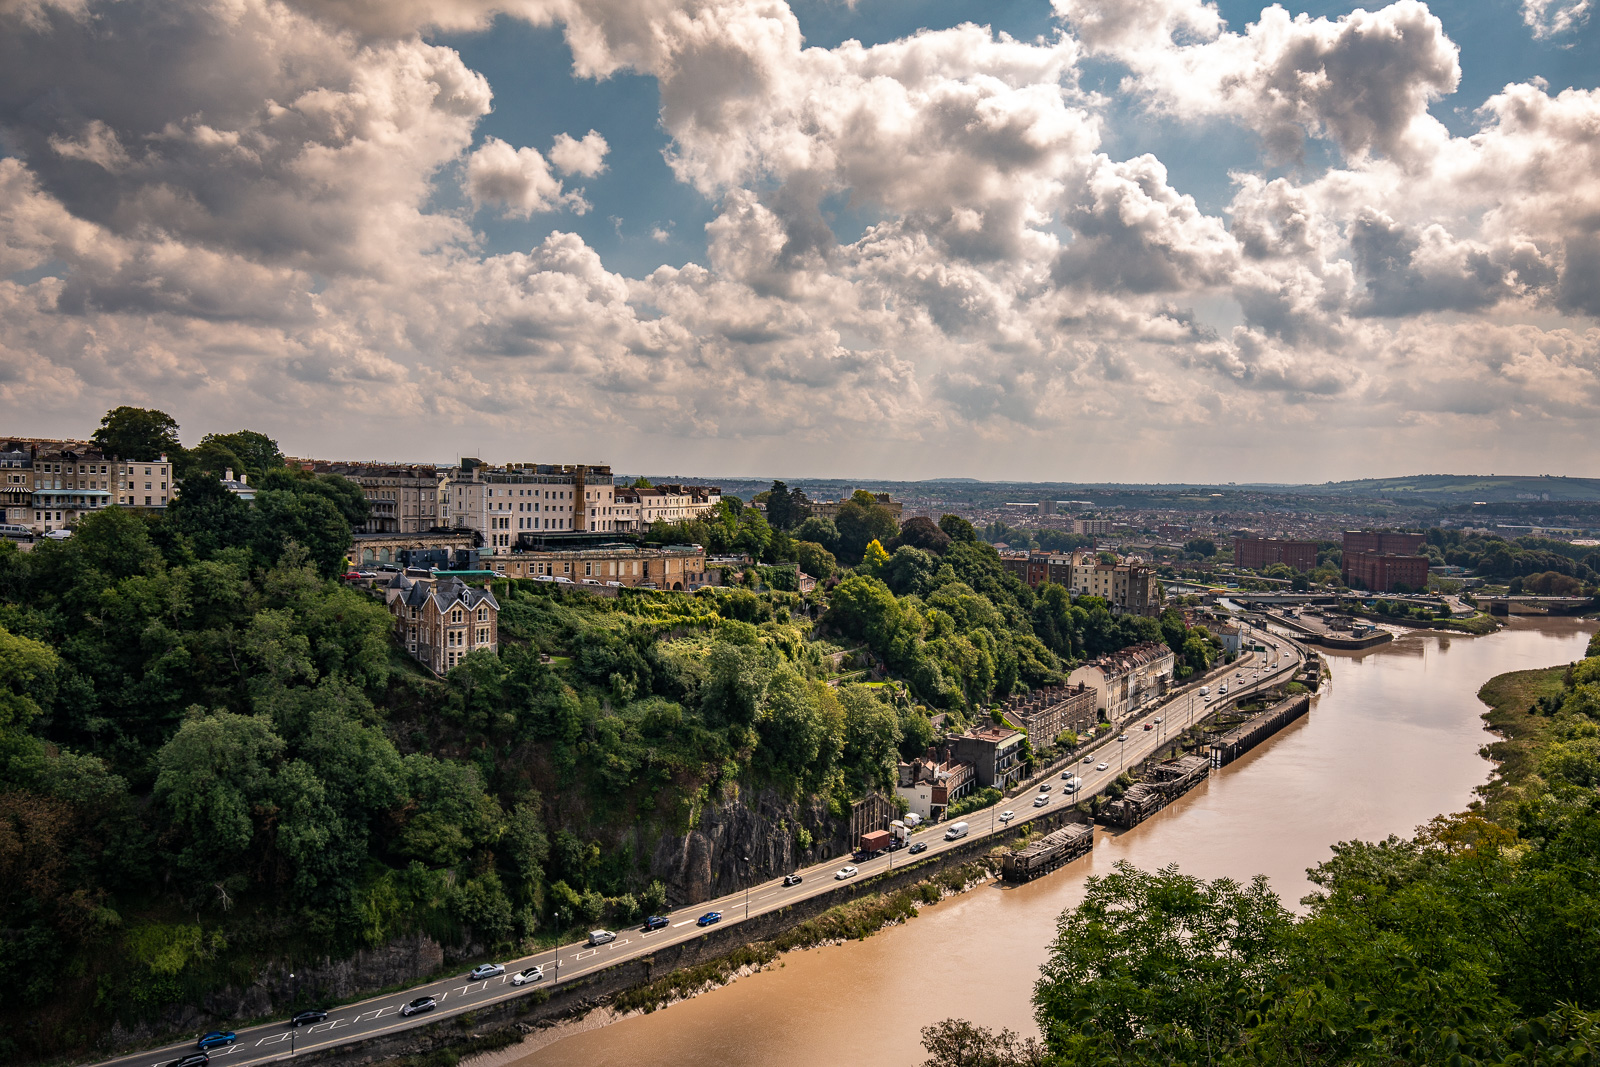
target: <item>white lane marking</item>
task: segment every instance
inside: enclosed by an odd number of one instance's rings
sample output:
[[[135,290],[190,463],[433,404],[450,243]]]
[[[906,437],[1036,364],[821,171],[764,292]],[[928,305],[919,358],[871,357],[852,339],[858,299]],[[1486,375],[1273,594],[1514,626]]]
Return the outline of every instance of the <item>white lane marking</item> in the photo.
[[[265,1037],[256,1042],[256,1046],[273,1043],[278,1043],[288,1039],[292,1035],[287,1031],[282,1033]]]
[[[375,1021],[384,1017],[384,1013],[397,1013],[399,1010],[399,1006],[388,1006],[357,1016],[354,1021],[359,1022],[370,1017]]]
[[[225,1046],[220,1049],[211,1050],[210,1054],[213,1059],[225,1055],[238,1051],[241,1047],[236,1044]]]
[[[455,991],[465,996],[469,992],[475,991],[481,991],[487,987],[488,981],[478,983],[478,990],[472,990],[472,983],[469,983]]]
[[[614,949],[630,943],[630,939],[622,939],[611,943],[610,948]]]
[[[574,959],[577,960],[581,960],[596,955],[598,949],[591,949],[585,952],[581,951],[575,954]]]
[[[315,1024],[308,1029],[308,1033],[317,1033],[320,1026],[322,1029],[322,1033],[332,1029],[346,1020],[334,1020],[330,1022]]]

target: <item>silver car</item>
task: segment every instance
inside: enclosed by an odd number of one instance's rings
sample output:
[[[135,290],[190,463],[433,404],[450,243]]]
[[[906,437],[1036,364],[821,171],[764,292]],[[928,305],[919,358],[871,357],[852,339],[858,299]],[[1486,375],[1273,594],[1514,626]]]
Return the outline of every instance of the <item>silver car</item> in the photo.
[[[505,966],[500,964],[482,964],[472,970],[468,977],[473,980],[481,980],[504,975],[506,971]]]

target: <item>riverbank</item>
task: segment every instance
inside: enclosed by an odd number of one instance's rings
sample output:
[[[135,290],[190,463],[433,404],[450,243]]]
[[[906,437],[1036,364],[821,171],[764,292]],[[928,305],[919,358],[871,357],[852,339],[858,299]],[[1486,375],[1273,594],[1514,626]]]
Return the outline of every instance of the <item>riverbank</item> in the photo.
[[[1501,738],[1483,747],[1482,754],[1496,765],[1489,782],[1478,788],[1485,816],[1498,823],[1509,824],[1518,804],[1527,797],[1530,789],[1538,789],[1537,776],[1540,763],[1560,732],[1548,702],[1560,699],[1564,693],[1563,680],[1569,665],[1564,664],[1545,668],[1510,672],[1494,677],[1480,689],[1478,696],[1489,708],[1481,715],[1488,728]]]

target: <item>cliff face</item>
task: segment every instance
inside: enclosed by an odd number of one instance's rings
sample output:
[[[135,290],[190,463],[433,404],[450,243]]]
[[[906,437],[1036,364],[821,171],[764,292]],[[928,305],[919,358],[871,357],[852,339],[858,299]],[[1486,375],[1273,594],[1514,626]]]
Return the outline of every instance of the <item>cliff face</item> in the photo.
[[[332,1002],[351,999],[384,988],[425,979],[445,964],[447,953],[438,942],[422,933],[396,939],[379,948],[359,951],[352,956],[339,959],[326,957],[311,966],[296,966],[292,973],[285,962],[267,964],[247,988],[229,987],[206,994],[198,1004],[173,1005],[165,1010],[160,1017],[131,1031],[116,1025],[108,1036],[109,1043],[119,1047],[153,1038],[156,1034],[200,1032],[211,1028],[221,1021],[289,1014],[299,995],[300,1007],[311,1000]],[[453,957],[472,950],[472,945],[448,953]]]
[[[737,797],[706,806],[694,828],[684,835],[662,835],[656,842],[649,863],[651,875],[665,882],[673,905],[697,903],[782,874],[850,848],[848,819],[833,819],[819,799],[807,798],[797,801],[780,797],[770,789],[755,791],[742,790]],[[812,847],[803,851],[798,847],[797,832],[803,827],[812,835]]]

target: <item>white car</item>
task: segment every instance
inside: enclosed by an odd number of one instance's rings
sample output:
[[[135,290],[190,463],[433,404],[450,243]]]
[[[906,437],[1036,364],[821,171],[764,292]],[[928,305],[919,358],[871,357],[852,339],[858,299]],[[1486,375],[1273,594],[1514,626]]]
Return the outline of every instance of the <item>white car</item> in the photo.
[[[1076,781],[1065,783],[1063,787],[1063,792],[1067,794],[1074,794],[1080,790],[1080,783]]]
[[[1006,810],[999,815],[999,821],[1002,823],[1007,823],[1015,818],[1015,813],[1011,810]]]
[[[482,980],[487,978],[504,976],[506,969],[502,964],[482,964],[472,970],[468,976],[471,980]]]
[[[541,980],[543,975],[541,966],[535,965],[515,974],[510,981],[513,986],[520,986]]]
[[[1157,716],[1153,718],[1153,724],[1161,724],[1163,721],[1163,717]]]
[[[1033,806],[1037,808],[1042,807],[1049,803],[1051,798],[1050,794],[1042,793],[1034,799]]]
[[[1085,755],[1082,760],[1082,763],[1087,764],[1091,764],[1094,762],[1094,758],[1092,754],[1090,755]]]
[[[857,867],[852,865],[847,865],[839,870],[835,875],[835,880],[845,880],[854,877],[859,873]]]
[[[1108,768],[1108,764],[1105,762],[1101,762],[1096,765],[1096,771],[1106,771]]]

